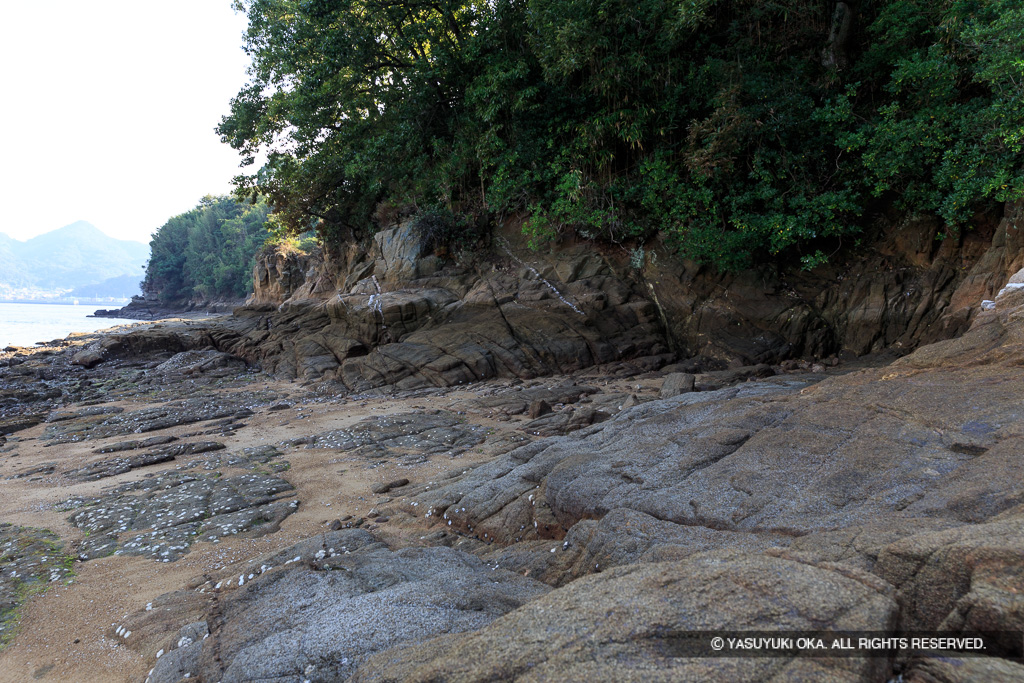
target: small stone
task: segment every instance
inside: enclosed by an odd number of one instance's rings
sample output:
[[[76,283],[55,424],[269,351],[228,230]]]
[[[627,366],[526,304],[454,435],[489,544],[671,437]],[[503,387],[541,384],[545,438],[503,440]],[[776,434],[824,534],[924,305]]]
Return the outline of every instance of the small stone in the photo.
[[[659,398],[664,399],[670,398],[685,393],[689,393],[694,390],[695,376],[689,373],[672,373],[666,377],[662,385]]]
[[[552,408],[548,402],[542,399],[536,399],[529,404],[528,414],[531,419],[535,419],[545,414],[552,412]]]
[[[388,482],[383,482],[376,484],[371,487],[371,492],[375,494],[381,494],[389,492],[392,488],[398,488],[407,485],[410,481],[406,478],[401,478]]]

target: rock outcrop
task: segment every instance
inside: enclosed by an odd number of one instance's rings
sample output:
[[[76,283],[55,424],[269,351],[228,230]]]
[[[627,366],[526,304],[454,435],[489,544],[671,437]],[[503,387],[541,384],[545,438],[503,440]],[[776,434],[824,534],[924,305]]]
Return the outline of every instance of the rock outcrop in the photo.
[[[800,657],[746,658],[686,657],[701,650],[687,646],[688,633],[769,630],[812,631],[826,623],[838,631],[891,630],[895,623],[898,608],[890,587],[876,578],[853,571],[765,556],[746,558],[710,553],[681,561],[636,565],[589,577],[539,598],[471,634],[446,636],[378,654],[368,660],[351,680],[355,682],[600,680],[611,681],[731,681],[806,680],[866,681],[884,680],[890,666],[884,659],[862,657],[812,659]]]
[[[209,637],[179,641],[168,658],[158,660],[149,680],[154,683],[198,675],[203,680],[234,681],[275,680],[337,681],[350,677],[372,654],[420,641],[429,636],[474,631],[551,589],[540,582],[490,567],[471,555],[445,547],[392,550],[363,530],[334,531],[261,561],[230,591],[225,586],[218,601],[219,619],[210,627],[202,623]],[[125,628],[135,630],[153,618],[144,612],[126,623]]]
[[[998,299],[998,308],[979,317],[971,331],[961,338],[929,346],[887,367],[862,370],[812,385],[797,376],[765,380],[716,391],[685,394],[624,410],[609,421],[567,436],[527,444],[446,484],[418,494],[412,500],[449,520],[451,527],[503,544],[549,538],[603,544],[600,525],[617,518],[615,525],[659,538],[660,552],[686,553],[711,547],[790,546],[871,569],[881,549],[906,536],[986,523],[1024,503],[1017,456],[1021,424],[1016,387],[1022,382],[1020,349],[1016,342],[1016,313],[1024,304],[1024,292],[1014,291]],[[585,551],[606,558],[602,566],[639,559],[648,549],[639,540],[636,552]],[[964,401],[936,398],[959,396],[964,386],[979,387]],[[643,531],[645,525],[663,525],[654,535]],[[651,521],[636,523],[629,515],[640,515]]]
[[[655,307],[629,278],[608,261],[581,249],[553,263],[529,264],[530,254],[507,246],[489,262],[465,266],[445,265],[438,256],[423,252],[423,242],[409,223],[377,234],[367,254],[349,253],[342,265],[319,262],[300,285],[297,271],[310,263],[288,256],[257,265],[256,292],[248,304],[216,333],[215,347],[246,359],[279,376],[334,380],[354,392],[385,386],[407,389],[432,386],[451,386],[498,377],[526,378],[568,372],[594,365],[638,357],[657,357],[656,367],[671,359]]]
[[[592,244],[562,244],[546,255],[530,251],[517,239],[514,221],[498,231],[491,255],[468,265],[454,265],[427,251],[411,222],[378,233],[365,254],[353,249],[329,262],[321,255],[271,254],[256,265],[253,298],[217,337],[217,346],[284,377],[335,379],[354,392],[391,384],[403,388],[452,385],[496,377],[535,377],[636,357],[698,358],[703,369],[776,362],[793,357],[853,356],[884,351],[906,354],[920,345],[954,336],[966,330],[983,299],[990,299],[1024,261],[1018,229],[1024,204],[1007,204],[1003,219],[982,231],[940,241],[938,223],[917,220],[890,227],[871,248],[837,257],[837,263],[812,273],[747,272],[735,275],[710,273],[654,248],[637,271],[625,252],[597,252]]]
[[[318,251],[309,254],[295,250],[280,249],[272,250],[268,249],[257,254],[253,271],[253,294],[249,301],[249,304],[280,303],[298,294],[301,299],[303,293],[312,294],[318,275],[325,268],[322,253]]]
[[[870,249],[838,256],[835,263],[811,273],[782,274],[766,270],[720,275],[687,263],[658,248],[646,252],[639,271],[625,253],[595,251],[594,244],[562,244],[545,255],[528,250],[516,237],[514,221],[499,230],[490,253],[457,264],[430,253],[411,222],[376,233],[366,253],[355,247],[328,260],[323,254],[280,251],[261,254],[254,271],[254,295],[234,315],[213,328],[206,344],[285,378],[334,381],[345,391],[359,392],[386,386],[402,389],[465,384],[492,378],[525,378],[574,372],[582,368],[644,357],[651,370],[680,359],[692,359],[686,372],[780,362],[788,358],[845,358],[884,351],[904,355],[921,345],[959,335],[1024,261],[1019,230],[1024,204],[1007,204],[1003,219],[978,232],[937,241],[938,224],[921,219],[890,227]],[[106,358],[103,350],[84,349],[76,362],[90,368]],[[189,343],[173,350],[205,348]]]
[[[1019,395],[1024,376],[1024,291],[1019,255],[1012,206],[991,242],[925,243],[900,230],[891,236],[893,270],[868,281],[869,259],[811,301],[801,297],[812,277],[775,292],[712,296],[698,274],[674,305],[669,285],[621,268],[615,257],[567,245],[542,257],[497,240],[503,258],[456,267],[425,251],[408,225],[380,232],[367,255],[354,251],[299,275],[267,275],[266,297],[213,324],[168,323],[4,358],[0,399],[7,452],[34,452],[33,461],[11,463],[10,484],[24,488],[40,477],[84,488],[83,480],[111,477],[111,486],[65,502],[67,519],[84,534],[66,552],[93,563],[112,553],[184,565],[215,547],[233,547],[231,571],[219,564],[113,626],[115,636],[154,669],[149,680],[666,680],[948,681],[1017,678],[1024,625],[1024,420]],[[692,634],[726,630],[866,632],[892,638],[919,630],[990,634],[982,656],[904,648],[890,655],[711,657]],[[853,354],[894,348],[910,352],[893,362],[849,364]],[[270,385],[255,367],[306,381],[306,390]],[[47,446],[74,447],[79,462],[39,457]],[[847,356],[775,362],[789,354],[843,354]],[[339,509],[337,489],[345,484],[350,515]],[[671,306],[696,306],[689,317],[668,315]],[[245,428],[245,447],[226,445]],[[273,545],[243,545],[264,533]],[[272,420],[283,433],[268,444]],[[315,489],[315,514],[304,503]]]
[[[936,219],[911,219],[885,228],[863,248],[834,255],[830,265],[811,271],[782,273],[769,269],[721,275],[679,260],[657,248],[642,270],[651,300],[657,302],[670,340],[687,355],[701,355],[726,362],[739,358],[745,363],[774,362],[786,357],[823,357],[837,353],[859,355],[887,350],[903,355],[922,345],[963,333],[986,300],[991,300],[1009,277],[1024,265],[1024,243],[1019,233],[1024,224],[1024,203],[1007,203],[1001,220],[981,219],[973,230],[939,240],[942,227]]]

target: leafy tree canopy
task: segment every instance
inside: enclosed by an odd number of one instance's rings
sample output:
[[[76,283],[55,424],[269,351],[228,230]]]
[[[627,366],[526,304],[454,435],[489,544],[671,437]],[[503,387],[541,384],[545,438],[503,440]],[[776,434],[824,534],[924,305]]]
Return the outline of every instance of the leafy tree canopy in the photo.
[[[315,227],[327,243],[358,237],[380,201],[407,202],[462,212],[528,212],[528,228],[539,240],[567,226],[598,239],[643,240],[658,232],[674,240],[684,255],[728,269],[765,257],[800,256],[807,267],[822,261],[821,244],[858,231],[859,217],[873,198],[883,197],[910,212],[937,212],[954,231],[983,203],[1024,196],[1024,9],[1017,0],[847,0],[833,4],[806,0],[490,0],[486,2],[398,0],[238,0],[249,19],[246,48],[253,60],[250,83],[241,90],[217,131],[250,162],[260,149],[269,153],[266,166],[237,180],[239,191],[266,193],[284,225],[297,234]]]
[[[158,292],[161,300],[176,301],[199,297],[210,299],[216,297],[241,297],[250,291],[255,254],[268,238],[268,206],[262,199],[254,203],[237,201],[231,198],[206,196],[193,210],[171,218],[157,230],[150,243],[151,252],[143,285],[144,292]]]

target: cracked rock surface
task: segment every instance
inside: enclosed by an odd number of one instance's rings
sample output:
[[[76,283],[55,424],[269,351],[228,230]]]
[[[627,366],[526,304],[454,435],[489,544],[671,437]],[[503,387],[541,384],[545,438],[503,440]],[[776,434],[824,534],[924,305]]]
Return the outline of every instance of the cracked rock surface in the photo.
[[[251,474],[222,478],[173,472],[119,487],[106,496],[68,501],[66,506],[78,508],[69,518],[71,524],[89,533],[79,546],[79,559],[85,559],[120,554],[144,555],[163,562],[174,561],[189,551],[190,546],[197,541],[217,542],[220,538],[240,534],[261,535],[275,531],[282,520],[295,510],[298,502],[282,500],[295,487],[275,476]]]
[[[305,443],[305,448],[328,448],[354,452],[360,456],[368,458],[394,458],[424,460],[427,456],[439,454],[458,455],[485,441],[486,430],[478,425],[468,423],[450,412],[436,410],[432,411],[419,411],[366,418],[350,428],[336,430],[293,441],[290,445]]]
[[[206,679],[233,682],[260,680],[286,680],[333,681],[347,679],[370,655],[436,635],[475,631],[551,589],[544,584],[506,571],[496,570],[471,555],[444,547],[392,550],[361,529],[326,533],[323,538],[288,549],[243,576],[244,584],[223,594],[218,603],[219,619],[207,639],[183,646],[180,656],[158,660],[150,682],[177,680],[186,673]],[[142,613],[126,624],[127,629],[148,618]],[[193,668],[184,671],[181,661],[187,657]]]

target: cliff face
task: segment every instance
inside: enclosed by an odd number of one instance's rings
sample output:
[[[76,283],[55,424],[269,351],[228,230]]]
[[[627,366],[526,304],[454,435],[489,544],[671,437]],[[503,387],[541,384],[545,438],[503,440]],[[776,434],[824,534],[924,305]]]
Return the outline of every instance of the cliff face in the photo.
[[[309,254],[298,251],[265,250],[256,256],[256,262],[253,269],[253,292],[246,303],[251,305],[272,304],[279,304],[295,295],[303,287],[317,280],[317,270],[323,268],[323,258],[319,252]]]
[[[1001,220],[977,226],[977,230],[944,240],[936,239],[941,226],[936,221],[913,220],[887,227],[872,243],[812,272],[775,273],[765,269],[730,275],[712,273],[656,251],[643,270],[650,297],[659,305],[670,339],[685,353],[728,361],[738,358],[748,362],[773,362],[786,357],[822,357],[834,354],[860,355],[888,350],[902,355],[921,345],[965,332],[984,299],[992,299],[1007,278],[1024,264],[1024,253],[1019,227],[1024,224],[1022,204],[1007,204]]]
[[[542,253],[527,249],[514,221],[497,228],[491,254],[458,266],[422,249],[421,240],[409,224],[378,233],[367,253],[354,248],[331,263],[319,255],[273,253],[262,256],[254,270],[254,293],[234,324],[240,338],[225,339],[226,348],[285,376],[338,378],[351,388],[406,382],[444,385],[494,376],[531,376],[635,358],[656,368],[674,356],[706,369],[780,362],[788,358],[816,359],[891,351],[901,356],[926,343],[955,336],[965,330],[981,307],[1024,262],[1020,232],[1023,204],[1009,204],[1002,218],[956,238],[938,240],[939,223],[916,219],[886,228],[871,244],[813,272],[782,273],[765,268],[736,274],[716,273],[673,256],[663,244],[635,252],[567,240]]]
[[[453,385],[493,377],[531,377],[575,370],[588,366],[637,358],[654,368],[671,359],[654,305],[645,297],[639,283],[619,265],[579,244],[541,259],[514,242],[516,229],[497,237],[495,253],[466,264],[446,264],[441,257],[424,249],[423,241],[409,224],[379,232],[366,253],[353,249],[332,261],[273,254],[256,266],[255,292],[248,306],[238,310],[218,341],[218,347],[257,363],[280,376],[338,380],[353,391],[391,384],[404,388]]]

